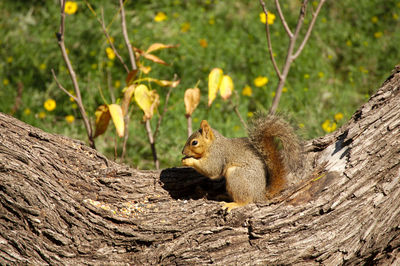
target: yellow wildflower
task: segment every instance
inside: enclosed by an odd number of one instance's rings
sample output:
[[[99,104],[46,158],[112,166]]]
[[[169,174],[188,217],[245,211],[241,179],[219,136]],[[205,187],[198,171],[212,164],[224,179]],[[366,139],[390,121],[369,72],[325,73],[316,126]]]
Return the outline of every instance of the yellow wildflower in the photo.
[[[254,80],[254,85],[257,87],[261,87],[267,84],[268,82],[268,78],[263,76],[259,76],[255,79]]]
[[[343,113],[339,112],[334,115],[334,120],[337,122],[341,120],[341,118],[342,120],[344,116]]]
[[[93,70],[97,69],[98,65],[95,63],[94,62],[91,66],[91,67]]]
[[[25,108],[24,111],[24,115],[30,115],[31,113],[31,112],[30,108]]]
[[[399,15],[395,13],[394,14],[393,12],[392,17],[394,20],[398,20],[399,19]]]
[[[283,93],[285,93],[289,90],[285,87],[283,87],[282,90]]]
[[[119,87],[120,89],[121,84],[122,83],[118,80],[116,80],[114,84],[114,87],[118,89]]]
[[[269,12],[268,13],[268,23],[269,25],[273,24],[276,17],[273,13]],[[264,25],[267,21],[266,14],[263,12],[259,14],[260,20]]]
[[[76,2],[72,1],[67,1],[65,4],[65,10],[64,8],[65,13],[66,13],[70,15],[76,13],[76,12],[78,8],[78,6]]]
[[[38,114],[38,116],[40,119],[44,119],[46,117],[46,113],[42,111]]]
[[[159,22],[166,20],[167,18],[166,14],[163,12],[158,12],[154,18],[154,21]]]
[[[75,119],[73,115],[67,115],[66,117],[65,115],[65,120],[69,123],[73,123]]]
[[[248,112],[247,115],[249,117],[253,117],[254,115],[254,113],[252,112]]]
[[[375,32],[374,35],[375,38],[381,38],[383,35],[383,33],[381,32]]]
[[[210,18],[208,22],[210,25],[214,25],[215,23],[215,19],[214,18]]]
[[[298,127],[302,129],[303,128],[305,127],[304,123],[300,123],[299,122]]]
[[[39,69],[44,70],[45,70],[47,66],[45,66],[47,65],[43,63],[39,65]]]
[[[190,30],[190,23],[188,22],[186,22],[182,24],[181,27],[181,32],[186,32]]]
[[[7,58],[7,62],[10,63],[13,61],[13,57],[11,56]]]
[[[322,78],[324,77],[324,73],[323,72],[319,72],[318,75],[321,79]]]
[[[52,99],[49,99],[44,102],[44,107],[47,111],[51,112],[52,111],[56,108],[56,101]]]
[[[247,96],[251,96],[252,94],[252,88],[248,85],[247,85],[243,88],[242,93],[242,95]]]
[[[371,18],[371,22],[375,24],[378,22],[378,17],[377,16],[374,16]]]
[[[206,48],[208,45],[208,43],[206,39],[200,39],[199,42],[200,46],[204,48]]]
[[[352,45],[352,41],[351,40],[347,40],[346,43],[347,46],[351,47]]]
[[[325,120],[323,124],[322,123],[322,128],[325,132],[329,133],[334,131],[335,130],[337,126],[336,123],[329,120]]]
[[[112,48],[108,47],[106,49],[107,56],[110,60],[114,60],[115,56],[116,56],[114,50]]]
[[[6,86],[9,84],[9,80],[7,79],[3,79],[3,85]]]
[[[70,106],[74,109],[77,109],[77,105],[78,104],[74,103]]]
[[[308,74],[304,74],[304,78],[307,79],[311,78],[310,77],[310,75]]]

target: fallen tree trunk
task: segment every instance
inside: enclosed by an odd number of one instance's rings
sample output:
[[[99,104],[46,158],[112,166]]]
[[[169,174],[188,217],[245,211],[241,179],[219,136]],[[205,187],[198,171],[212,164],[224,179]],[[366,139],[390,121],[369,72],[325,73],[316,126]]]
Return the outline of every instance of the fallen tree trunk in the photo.
[[[139,171],[114,163],[81,142],[57,135],[47,133],[0,113],[0,263],[5,264],[21,263],[44,264],[204,264],[208,263],[227,264],[362,264],[367,263],[400,264],[400,73],[395,71],[371,99],[358,110],[347,124],[332,134],[306,143],[307,163],[299,178],[283,196],[264,204],[251,204],[228,213],[222,211],[219,202],[211,199],[223,190],[223,182],[213,182],[186,168],[176,168],[159,171]]]

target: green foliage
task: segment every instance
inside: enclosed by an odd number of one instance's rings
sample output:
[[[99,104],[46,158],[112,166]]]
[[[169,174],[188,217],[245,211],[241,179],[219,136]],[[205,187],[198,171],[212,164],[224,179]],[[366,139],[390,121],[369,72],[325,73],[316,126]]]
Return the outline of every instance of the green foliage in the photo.
[[[259,15],[262,11],[258,1],[201,0],[191,1],[180,0],[127,1],[125,5],[128,33],[133,45],[144,50],[152,43],[179,44],[179,48],[156,51],[156,55],[173,65],[169,68],[144,60],[144,65],[153,67],[149,76],[170,81],[175,72],[181,80],[180,85],[174,89],[156,144],[162,168],[180,165],[180,153],[187,136],[185,112],[183,97],[185,89],[193,87],[200,79],[201,103],[193,114],[193,124],[196,129],[202,119],[208,119],[211,125],[226,136],[233,137],[246,135],[231,106],[218,97],[211,107],[207,108],[207,80],[210,70],[216,67],[222,68],[232,79],[239,96],[239,110],[243,117],[248,117],[257,110],[268,110],[278,81],[271,63],[268,57],[264,25],[260,21]],[[323,7],[308,43],[300,56],[291,68],[278,111],[286,114],[299,124],[305,138],[313,138],[333,129],[335,118],[338,126],[347,121],[359,105],[366,101],[399,61],[400,25],[400,0],[328,1]],[[67,90],[73,89],[55,37],[60,21],[59,0],[26,2],[5,0],[0,2],[0,102],[0,112],[11,113],[18,97],[17,87],[22,84],[23,88],[20,106],[13,115],[24,121],[47,131],[63,134],[83,140],[87,139],[76,105],[65,93],[58,89],[49,70],[54,69],[60,81]],[[65,43],[79,82],[85,107],[93,123],[96,107],[104,103],[99,92],[100,87],[105,97],[111,104],[111,90],[120,102],[127,73],[116,58],[112,60],[107,57],[106,49],[109,45],[98,23],[83,1],[76,1],[78,8],[77,12],[66,17]],[[136,106],[132,104],[127,151],[127,163],[140,168],[153,168],[152,157],[144,128],[141,123],[143,112]],[[117,1],[89,1],[99,16],[102,6],[109,33],[114,39],[114,44],[127,64],[129,60],[121,31]],[[271,26],[272,43],[278,64],[282,65],[285,58],[288,40],[278,16]],[[115,136],[110,132],[97,138],[96,145],[101,152],[113,157]],[[299,11],[300,1],[281,1],[289,26],[294,27]],[[156,89],[160,96],[160,113],[168,89],[152,84],[147,84],[152,89]],[[43,105],[47,99],[54,99],[57,107],[49,112]],[[258,76],[267,77],[268,83],[260,87],[255,86],[254,81]],[[242,96],[242,89],[248,84],[251,88],[252,96]],[[311,18],[309,11],[301,34],[303,34]],[[272,13],[277,14],[271,1],[267,5]],[[153,129],[158,119],[151,119]]]

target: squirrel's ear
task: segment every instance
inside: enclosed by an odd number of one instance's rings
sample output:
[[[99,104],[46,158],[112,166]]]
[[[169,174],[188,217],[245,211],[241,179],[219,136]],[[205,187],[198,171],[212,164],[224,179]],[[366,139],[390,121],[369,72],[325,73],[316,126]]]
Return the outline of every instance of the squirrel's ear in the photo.
[[[213,140],[214,136],[211,128],[206,120],[202,120],[201,124],[200,125],[202,133],[202,136],[206,138],[207,139]]]

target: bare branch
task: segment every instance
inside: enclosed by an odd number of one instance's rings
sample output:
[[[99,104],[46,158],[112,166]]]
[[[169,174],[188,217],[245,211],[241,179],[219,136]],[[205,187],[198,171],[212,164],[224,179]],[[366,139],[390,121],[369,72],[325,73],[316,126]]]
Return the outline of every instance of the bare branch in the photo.
[[[272,61],[274,68],[280,80],[281,78],[282,80],[282,76],[280,71],[275,60],[273,53],[272,45],[271,41],[270,32],[268,21],[268,12],[265,6],[265,4],[263,0],[260,0],[260,3],[266,16],[266,22],[265,24],[267,41],[268,45],[268,49],[271,61]]]
[[[58,33],[56,33],[58,44],[61,50],[62,55],[67,67],[70,77],[72,81],[76,96],[75,97],[76,102],[82,117],[89,141],[89,145],[93,148],[95,148],[95,146],[92,129],[91,125],[86,113],[84,106],[82,102],[81,95],[75,72],[69,59],[65,46],[64,42],[65,22],[65,4],[66,0],[61,0],[61,17],[60,28]]]
[[[121,19],[121,24],[123,32],[124,39],[127,47],[131,63],[132,67],[132,70],[136,70],[137,68],[135,59],[132,47],[130,43],[127,31],[125,17],[124,5],[123,0],[119,0],[120,5]],[[129,74],[129,71],[128,72]]]
[[[301,8],[298,20],[295,31],[293,35],[290,39],[286,58],[285,63],[283,67],[282,74],[279,78],[280,78],[275,94],[270,110],[270,114],[274,114],[276,112],[282,94],[282,90],[284,85],[286,81],[287,76],[289,72],[291,64],[294,60],[293,56],[293,52],[297,38],[298,38],[300,30],[303,24],[305,15],[306,13],[306,9],[308,2],[308,0],[304,0]]]
[[[275,0],[276,7],[278,12],[278,14],[287,33],[290,39],[291,38],[293,37],[293,34],[288,26],[288,25],[285,19],[282,11],[280,5],[279,0]]]
[[[319,3],[315,12],[313,15],[312,20],[308,28],[305,36],[301,44],[295,54],[293,55],[293,59],[296,59],[300,54],[304,48],[306,43],[307,42],[309,38],[316,20],[321,9],[323,4],[324,4],[325,0],[321,0]]]

